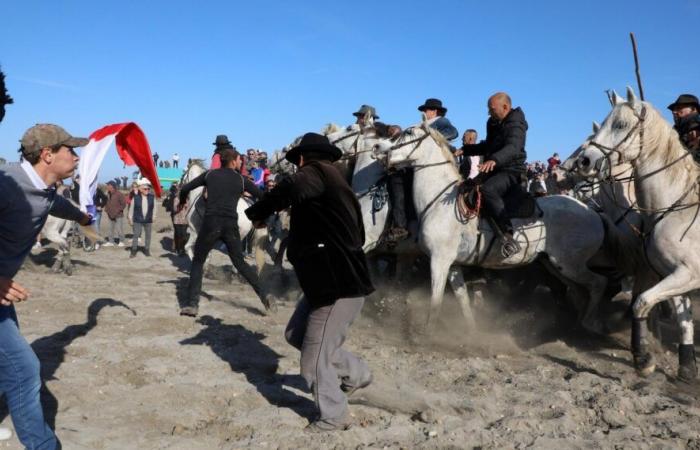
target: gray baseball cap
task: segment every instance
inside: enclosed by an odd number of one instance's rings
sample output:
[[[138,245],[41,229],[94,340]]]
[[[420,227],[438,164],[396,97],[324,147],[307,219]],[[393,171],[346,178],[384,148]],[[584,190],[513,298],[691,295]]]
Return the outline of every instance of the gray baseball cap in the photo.
[[[71,148],[79,147],[83,147],[88,144],[90,139],[74,137],[68,133],[61,127],[51,124],[37,124],[26,131],[20,141],[21,145],[21,150],[24,156],[29,156],[38,154],[44,148],[60,145],[64,145]]]

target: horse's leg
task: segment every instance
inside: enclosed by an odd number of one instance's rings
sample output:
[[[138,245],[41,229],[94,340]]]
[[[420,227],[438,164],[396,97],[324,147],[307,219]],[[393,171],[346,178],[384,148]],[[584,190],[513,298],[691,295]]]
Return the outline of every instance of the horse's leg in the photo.
[[[469,330],[475,329],[476,325],[470,303],[470,298],[462,272],[462,268],[458,266],[452,266],[449,270],[448,279],[455,295],[459,301],[463,315],[466,321],[467,326]]]
[[[431,300],[426,327],[426,331],[432,331],[441,309],[448,274],[451,263],[438,258],[432,257],[431,260]]]
[[[694,338],[694,329],[691,302],[689,296],[677,296],[673,298],[673,303],[675,307],[676,316],[680,329],[679,354],[679,359],[678,378],[685,381],[691,381],[696,379],[698,374],[695,357]]]
[[[656,366],[654,359],[649,350],[648,337],[649,332],[647,321],[650,310],[659,302],[674,296],[683,294],[696,287],[691,273],[686,268],[677,268],[675,271],[648,289],[644,290],[639,296],[635,296],[635,300],[632,306],[633,316],[631,346],[636,370],[641,376],[646,376],[654,372]]]
[[[66,275],[71,276],[73,272],[73,268],[70,250],[70,247],[67,247],[62,257],[62,263],[63,271]]]
[[[581,325],[588,330],[597,333],[602,333],[604,328],[602,322],[595,317],[598,306],[604,294],[607,283],[607,278],[592,271],[584,264],[579,261],[575,261],[579,264],[565,264],[560,267],[561,271],[561,275],[567,279],[586,289],[588,293],[588,298],[580,319]],[[576,287],[571,290],[576,292]]]

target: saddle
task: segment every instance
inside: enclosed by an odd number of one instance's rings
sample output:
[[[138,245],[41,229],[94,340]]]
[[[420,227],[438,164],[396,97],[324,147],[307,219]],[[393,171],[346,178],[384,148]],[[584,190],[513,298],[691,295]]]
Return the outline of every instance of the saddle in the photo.
[[[524,219],[534,217],[537,208],[537,205],[534,197],[529,193],[525,189],[522,185],[516,184],[509,189],[504,197],[505,210],[509,219]],[[460,211],[462,215],[468,218],[481,215],[480,213],[482,205],[480,187],[482,183],[477,179],[465,179],[459,186],[458,192],[462,203],[465,207],[460,207]]]

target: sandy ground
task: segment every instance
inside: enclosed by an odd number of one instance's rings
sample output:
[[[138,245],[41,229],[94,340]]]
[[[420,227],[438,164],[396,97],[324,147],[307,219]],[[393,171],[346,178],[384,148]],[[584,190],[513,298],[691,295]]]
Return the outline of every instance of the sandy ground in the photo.
[[[74,250],[75,272],[71,277],[51,273],[49,266],[54,250],[44,249],[16,278],[32,291],[31,300],[17,307],[23,333],[39,354],[46,386],[43,405],[66,449],[381,448],[700,448],[699,388],[675,383],[676,355],[658,348],[659,369],[650,378],[640,379],[631,368],[626,331],[605,340],[577,332],[569,316],[542,299],[500,300],[488,298],[477,311],[479,330],[466,331],[453,299],[447,298],[438,330],[426,337],[415,334],[427,307],[423,289],[370,298],[346,345],[366,358],[375,375],[374,384],[350,398],[355,427],[347,431],[312,436],[302,431],[314,411],[313,400],[299,375],[298,352],[284,342],[283,331],[294,306],[297,290],[286,289],[278,313],[265,318],[251,289],[234,277],[233,281],[205,279],[199,320],[178,316],[177,292],[186,285],[188,261],[170,254],[170,232],[155,233],[150,258],[141,254],[130,260],[126,248],[103,248],[93,253]],[[16,439],[0,443],[0,448],[20,448]],[[164,214],[156,229],[168,227]]]

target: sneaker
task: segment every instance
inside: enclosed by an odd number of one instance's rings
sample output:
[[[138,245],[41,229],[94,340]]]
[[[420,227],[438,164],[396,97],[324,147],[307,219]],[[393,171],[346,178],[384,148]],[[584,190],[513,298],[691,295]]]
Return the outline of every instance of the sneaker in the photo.
[[[335,423],[324,420],[318,419],[320,420],[315,420],[309,424],[303,429],[307,433],[327,433],[331,431],[344,431],[350,429],[353,423],[347,422]]]
[[[308,433],[321,433],[337,431],[342,431],[347,430],[351,427],[351,423],[345,422],[337,424],[322,420],[319,419],[311,423],[304,428],[304,431]]]
[[[149,250],[148,249],[144,249],[143,252],[145,256],[150,257],[151,255]]]
[[[131,250],[130,252],[130,256],[128,257],[133,258],[136,256],[137,252],[136,250]]]
[[[370,372],[368,379],[362,382],[355,386],[345,385],[347,384],[341,384],[340,389],[348,396],[352,395],[356,390],[365,388],[371,384],[373,380],[372,374]]]
[[[197,317],[198,313],[198,307],[196,306],[185,306],[180,309],[180,315],[182,316]]]
[[[9,428],[2,426],[0,426],[0,441],[9,440],[12,436],[12,432]]]
[[[108,241],[106,242],[101,246],[106,247],[111,247],[115,246],[115,244],[111,242]]]
[[[125,246],[123,242],[120,241],[117,245],[119,247],[123,247]]]

